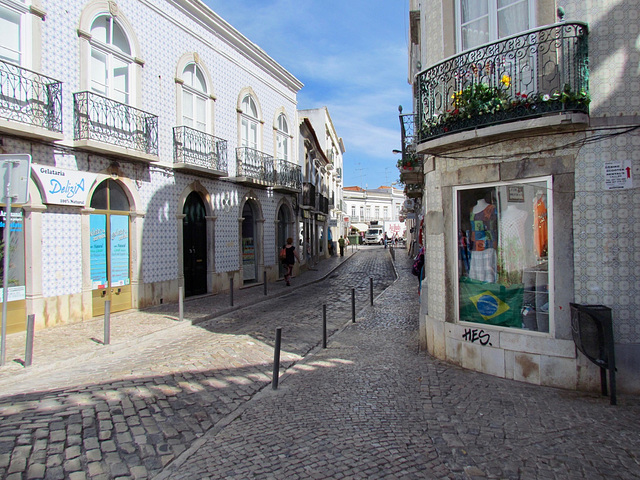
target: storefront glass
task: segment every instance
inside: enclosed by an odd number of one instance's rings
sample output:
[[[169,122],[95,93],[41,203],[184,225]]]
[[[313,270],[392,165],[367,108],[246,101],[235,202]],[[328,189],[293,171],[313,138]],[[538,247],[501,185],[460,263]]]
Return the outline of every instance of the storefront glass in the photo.
[[[552,309],[552,298],[549,287],[550,215],[552,204],[550,179],[545,178],[540,180],[467,188],[457,188],[456,193],[458,240],[458,308],[460,321],[464,321],[543,332],[549,332],[550,313]]]

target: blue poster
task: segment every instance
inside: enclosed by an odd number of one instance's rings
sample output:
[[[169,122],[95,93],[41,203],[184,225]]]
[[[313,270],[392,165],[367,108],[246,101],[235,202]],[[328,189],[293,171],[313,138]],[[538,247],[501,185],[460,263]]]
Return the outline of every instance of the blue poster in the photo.
[[[92,285],[92,289],[108,288],[107,273],[107,246],[106,223],[106,215],[97,215],[90,215],[90,257],[91,263],[90,272]]]
[[[130,281],[129,274],[129,215],[110,215],[110,235],[111,281],[112,287],[129,285]]]

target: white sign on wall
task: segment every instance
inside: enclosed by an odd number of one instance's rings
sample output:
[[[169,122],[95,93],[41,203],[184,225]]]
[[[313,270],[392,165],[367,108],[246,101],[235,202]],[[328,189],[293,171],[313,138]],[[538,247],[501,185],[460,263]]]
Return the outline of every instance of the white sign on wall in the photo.
[[[633,187],[632,182],[632,168],[630,159],[624,161],[610,162],[604,163],[605,189],[609,190],[620,189],[629,189]]]
[[[32,164],[32,171],[39,182],[44,196],[44,203],[51,204],[73,206],[85,206],[88,194],[97,176],[93,173],[68,170],[55,167]]]

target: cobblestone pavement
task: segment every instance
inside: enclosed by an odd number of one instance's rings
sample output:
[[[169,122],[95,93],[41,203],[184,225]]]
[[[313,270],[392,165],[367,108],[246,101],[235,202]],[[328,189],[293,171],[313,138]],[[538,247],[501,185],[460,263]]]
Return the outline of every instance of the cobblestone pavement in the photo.
[[[475,373],[433,359],[417,349],[417,281],[409,272],[410,262],[406,255],[396,254],[397,282],[389,255],[381,247],[364,248],[334,271],[343,260],[334,258],[317,272],[308,272],[293,281],[299,289],[275,285],[267,300],[256,304],[262,292],[249,289],[238,293],[238,301],[248,307],[226,313],[223,299],[210,297],[194,301],[186,310],[197,324],[176,321],[172,306],[128,315],[115,346],[85,345],[73,351],[79,355],[66,361],[52,354],[50,364],[17,374],[14,366],[0,378],[0,479],[249,479],[492,478],[623,479],[640,478],[640,399],[619,394],[617,407],[598,395],[533,386]],[[283,327],[282,371],[278,390],[270,389],[274,327]],[[322,305],[327,304],[329,348],[320,348]],[[357,323],[351,323],[351,288],[356,288]],[[375,306],[369,306],[369,278],[374,278]],[[168,321],[159,330],[152,320],[155,315]],[[80,343],[86,332],[69,339]]]
[[[563,479],[640,479],[640,399],[622,396],[618,406],[610,406],[607,397],[529,385],[471,372],[433,359],[419,352],[416,335],[418,306],[415,301],[415,278],[409,274],[409,262],[400,262],[400,279],[360,315],[364,320],[348,325],[327,348],[308,356],[289,371],[277,391],[266,390],[257,395],[225,428],[213,429],[155,479],[271,479],[424,479],[447,478]]]
[[[306,272],[293,280],[294,287],[285,287],[282,282],[268,286],[269,295],[265,297],[261,286],[234,292],[235,309],[231,309],[229,295],[209,296],[185,303],[185,317],[195,322],[177,322],[177,305],[167,305],[141,312],[112,316],[112,345],[101,345],[97,339],[102,337],[102,320],[44,330],[36,334],[34,365],[25,369],[16,362],[11,362],[0,370],[0,477],[13,480],[25,478],[76,479],[149,478],[188,447],[193,441],[271,382],[274,328],[279,325],[284,331],[282,361],[285,369],[322,341],[322,304],[327,303],[328,329],[329,335],[342,327],[351,314],[351,303],[344,301],[355,287],[358,310],[368,300],[369,278],[374,278],[374,293],[378,294],[395,279],[391,258],[380,249],[363,249],[349,261],[336,257],[323,261],[316,270]],[[9,358],[19,358],[25,334],[9,335],[8,344]]]

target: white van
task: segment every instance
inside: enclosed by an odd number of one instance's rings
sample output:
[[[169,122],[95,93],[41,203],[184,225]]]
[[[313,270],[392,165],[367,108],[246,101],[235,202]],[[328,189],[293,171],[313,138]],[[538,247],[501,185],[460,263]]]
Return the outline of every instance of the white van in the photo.
[[[368,230],[366,231],[364,241],[365,244],[378,244],[382,245],[383,243],[384,230],[383,226],[370,226]]]

